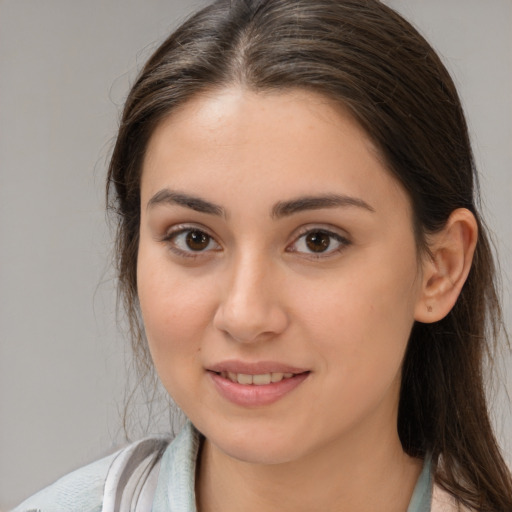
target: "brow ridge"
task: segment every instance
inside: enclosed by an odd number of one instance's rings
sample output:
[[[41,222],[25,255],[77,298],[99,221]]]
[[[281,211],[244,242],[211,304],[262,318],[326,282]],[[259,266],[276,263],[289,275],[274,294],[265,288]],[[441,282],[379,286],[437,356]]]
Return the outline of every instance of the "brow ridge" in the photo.
[[[272,208],[271,213],[271,218],[278,219],[304,211],[321,209],[325,208],[348,207],[355,207],[364,209],[370,212],[375,212],[374,208],[360,198],[336,194],[327,194],[315,196],[303,196],[290,200],[277,202]],[[165,188],[156,193],[148,202],[147,207],[149,209],[159,204],[169,204],[182,206],[203,213],[219,216],[226,216],[225,208],[206,200],[186,193],[175,191]]]
[[[179,205],[199,212],[219,216],[225,216],[225,210],[220,206],[195,196],[180,192],[172,191],[166,188],[159,191],[148,201],[147,210],[159,204]]]
[[[363,200],[359,198],[344,195],[334,194],[327,194],[318,196],[304,196],[288,201],[280,201],[273,206],[271,214],[273,218],[280,218],[292,215],[304,211],[321,209],[325,208],[348,207],[354,207],[361,208],[373,213],[375,209]]]

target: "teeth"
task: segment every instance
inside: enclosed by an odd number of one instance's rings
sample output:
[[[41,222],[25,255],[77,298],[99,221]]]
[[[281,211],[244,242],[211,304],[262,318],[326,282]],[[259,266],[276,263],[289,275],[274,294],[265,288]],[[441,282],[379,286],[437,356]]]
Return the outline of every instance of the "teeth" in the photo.
[[[271,374],[263,374],[259,375],[254,375],[252,378],[252,383],[255,385],[262,385],[269,384],[272,382],[272,378]]]
[[[282,373],[272,373],[271,376],[271,381],[274,382],[278,382],[282,380],[284,376],[284,374]]]
[[[239,384],[244,384],[248,385],[253,383],[253,377],[252,375],[242,374],[238,374],[237,376],[237,380]]]
[[[228,372],[221,372],[220,375],[224,378],[228,379],[234,382],[245,385],[264,385],[272,383],[280,382],[281,380],[293,377],[295,375],[292,373],[281,373],[279,372],[254,375]]]

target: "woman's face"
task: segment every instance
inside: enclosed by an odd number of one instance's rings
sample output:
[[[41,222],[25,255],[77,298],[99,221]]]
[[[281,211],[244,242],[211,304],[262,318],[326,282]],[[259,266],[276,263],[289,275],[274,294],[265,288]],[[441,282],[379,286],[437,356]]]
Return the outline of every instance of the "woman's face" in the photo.
[[[150,141],[142,172],[140,241],[137,272],[139,297],[149,345],[156,368],[165,388],[210,443],[225,454],[246,461],[273,463],[290,461],[336,447],[353,450],[372,448],[397,437],[396,423],[402,361],[421,296],[421,266],[416,252],[410,203],[404,190],[385,168],[364,132],[344,110],[315,93],[298,91],[257,94],[234,87],[194,98],[157,127]]]

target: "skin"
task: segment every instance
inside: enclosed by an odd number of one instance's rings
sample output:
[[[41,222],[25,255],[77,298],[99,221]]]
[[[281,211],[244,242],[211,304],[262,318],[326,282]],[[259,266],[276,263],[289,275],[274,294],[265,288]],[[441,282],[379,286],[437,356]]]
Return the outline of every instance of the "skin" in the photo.
[[[448,312],[464,280],[477,228],[469,229],[471,218],[459,211],[446,238],[453,243],[453,249],[433,250],[433,258],[426,261],[418,255],[412,225],[412,210],[407,194],[383,164],[365,133],[346,111],[316,93],[298,91],[258,94],[235,87],[195,97],[157,126],[149,144],[142,171],[140,240],[137,272],[139,297],[151,354],[164,387],[206,438],[201,452],[196,489],[199,510],[267,510],[406,511],[422,462],[408,457],[401,448],[396,426],[402,360],[414,320],[434,321]],[[307,378],[289,393],[270,405],[240,407],[219,394],[208,368],[227,359],[248,362],[271,361],[308,370]],[[276,205],[305,197],[334,195],[352,198],[340,204],[276,213]],[[329,248],[320,254],[310,251],[305,233],[328,231]],[[193,251],[185,239],[193,229],[206,233],[206,248]],[[196,211],[198,202],[175,201],[177,192],[216,205],[211,211]]]

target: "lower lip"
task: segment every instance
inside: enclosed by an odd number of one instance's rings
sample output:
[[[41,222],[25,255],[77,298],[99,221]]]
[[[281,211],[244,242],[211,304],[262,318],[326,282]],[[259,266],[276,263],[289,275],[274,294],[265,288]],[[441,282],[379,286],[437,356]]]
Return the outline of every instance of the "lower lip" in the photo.
[[[311,374],[308,371],[283,380],[278,382],[261,385],[243,385],[222,377],[218,374],[213,372],[208,372],[221,396],[234,404],[247,407],[269,405],[277,401],[296,388]]]

